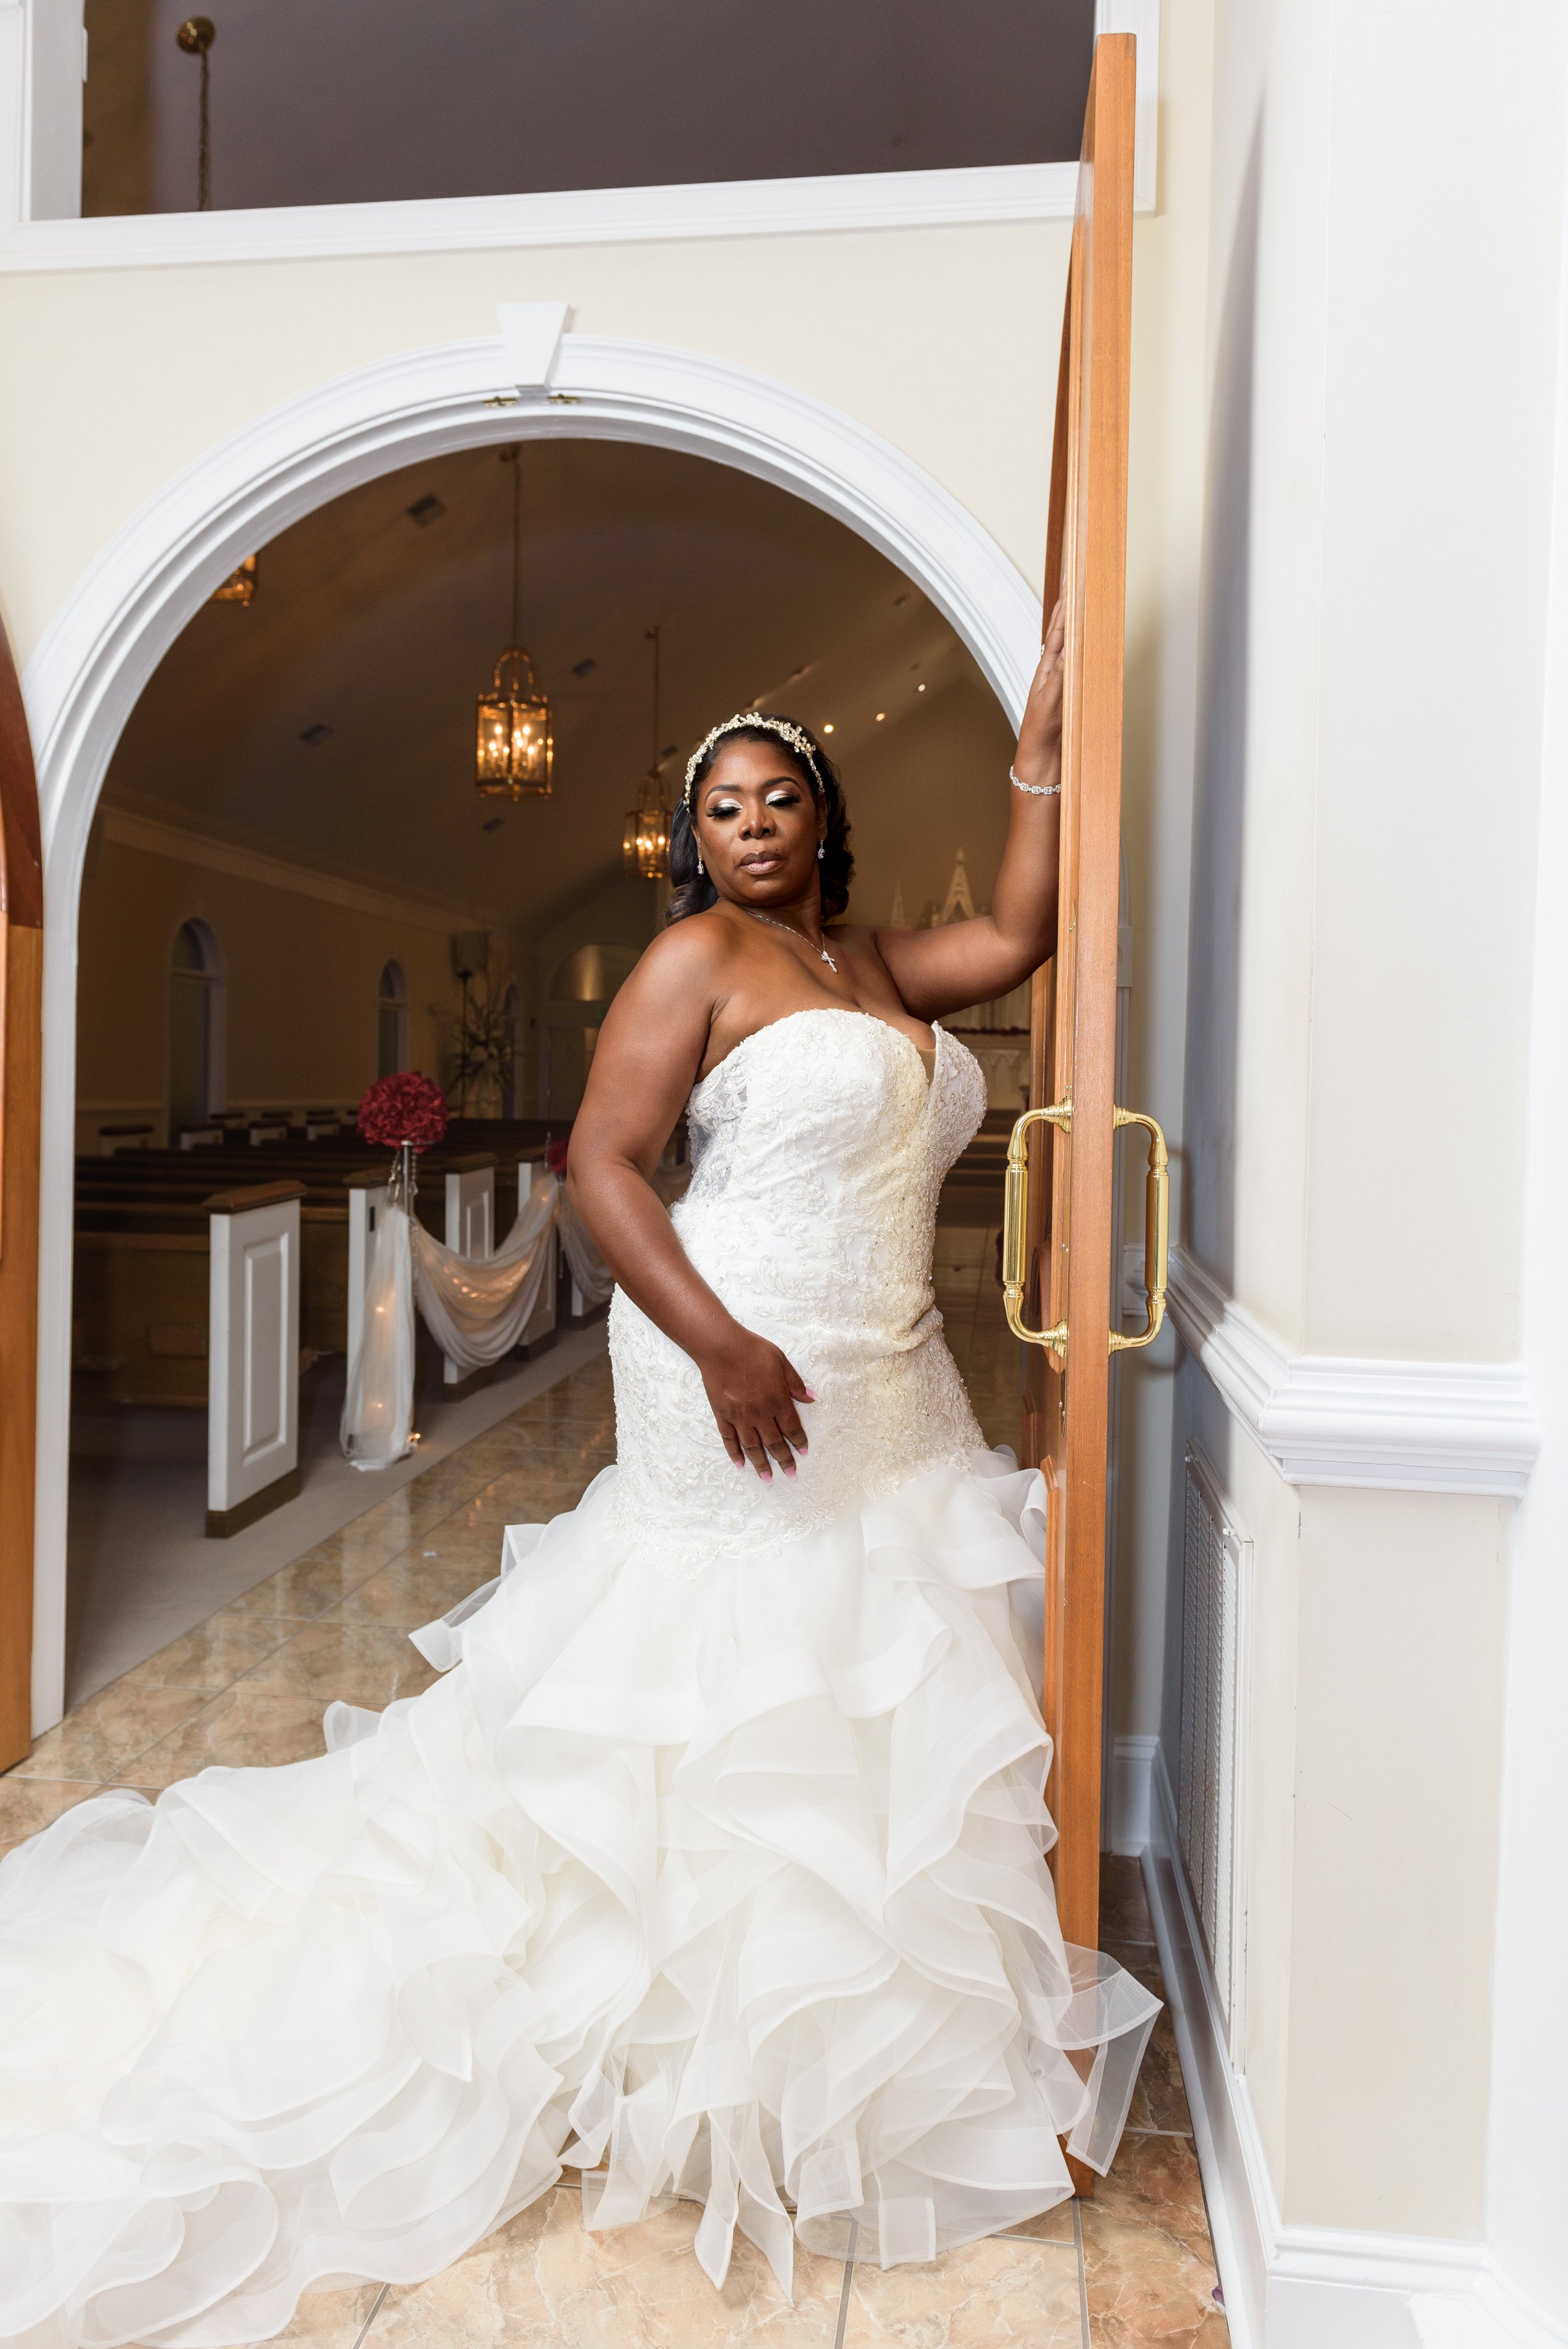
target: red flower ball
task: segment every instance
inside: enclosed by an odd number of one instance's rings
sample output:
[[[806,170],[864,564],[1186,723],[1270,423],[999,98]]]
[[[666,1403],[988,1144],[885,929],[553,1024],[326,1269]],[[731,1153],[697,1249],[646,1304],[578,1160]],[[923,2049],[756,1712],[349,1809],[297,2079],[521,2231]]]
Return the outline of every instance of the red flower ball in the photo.
[[[434,1082],[418,1072],[399,1072],[377,1080],[364,1094],[357,1112],[358,1133],[369,1143],[397,1149],[407,1144],[418,1153],[440,1142],[447,1131],[449,1114],[444,1095]]]
[[[562,1176],[566,1174],[569,1144],[565,1140],[556,1140],[547,1143],[547,1167],[552,1174]]]

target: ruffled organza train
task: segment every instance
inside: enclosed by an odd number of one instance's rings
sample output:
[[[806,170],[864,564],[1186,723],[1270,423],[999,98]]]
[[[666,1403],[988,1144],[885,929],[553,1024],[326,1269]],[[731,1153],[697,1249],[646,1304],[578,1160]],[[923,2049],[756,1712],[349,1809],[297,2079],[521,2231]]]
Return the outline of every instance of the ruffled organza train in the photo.
[[[284,2326],[301,2292],[349,2280],[417,2281],[440,2269],[578,2164],[589,2227],[614,2228],[674,2193],[705,2202],[696,2253],[717,2281],[738,2226],[789,2285],[793,2240],[831,2251],[856,2220],[861,2257],[912,2261],[1042,2211],[1071,2191],[1058,2140],[1101,2168],[1115,2148],[1156,2002],[1106,1958],[1062,1947],[1041,1852],[1051,1833],[1040,1798],[1047,1742],[1012,1630],[1008,1589],[1038,1578],[1040,1479],[985,1451],[920,1473],[764,1556],[722,1556],[683,1582],[642,1554],[608,1469],[571,1515],[511,1533],[501,1583],[419,1639],[446,1676],[378,1717],[332,1707],[325,1758],[277,1769],[207,1771],[150,1805],[128,1793],[88,1800],[0,1865],[0,2334],[38,2349],[139,2343],[191,2349],[259,2340]]]

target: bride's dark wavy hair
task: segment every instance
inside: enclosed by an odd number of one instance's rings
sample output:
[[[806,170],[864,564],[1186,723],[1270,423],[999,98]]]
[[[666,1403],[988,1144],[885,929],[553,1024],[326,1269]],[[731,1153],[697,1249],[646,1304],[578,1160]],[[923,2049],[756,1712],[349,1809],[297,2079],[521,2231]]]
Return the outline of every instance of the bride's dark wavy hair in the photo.
[[[768,725],[747,725],[730,729],[711,748],[696,771],[689,797],[695,800],[719,753],[736,740],[758,740],[789,760],[817,803],[825,808],[827,825],[819,873],[823,923],[835,919],[847,906],[855,862],[849,844],[851,829],[838,771],[813,732],[798,720],[790,719],[810,744],[817,775],[802,753]],[[698,874],[698,852],[687,796],[683,795],[673,814],[669,854],[672,895],[665,919],[666,926],[713,906],[718,895],[707,873]]]

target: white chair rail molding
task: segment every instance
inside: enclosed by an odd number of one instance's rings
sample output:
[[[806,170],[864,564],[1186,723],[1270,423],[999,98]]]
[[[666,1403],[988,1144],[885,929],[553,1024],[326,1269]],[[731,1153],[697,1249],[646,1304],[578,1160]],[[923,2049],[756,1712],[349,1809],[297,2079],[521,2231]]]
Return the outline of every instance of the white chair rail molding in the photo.
[[[1541,1447],[1542,1434],[1524,1364],[1317,1356],[1295,1351],[1235,1299],[1190,1252],[1171,1247],[1170,1311],[1176,1328],[1233,1414],[1288,1484],[1479,1495],[1515,1499],[1523,1493]],[[1130,1247],[1125,1252],[1124,1294],[1131,1307],[1141,1304],[1143,1251]]]

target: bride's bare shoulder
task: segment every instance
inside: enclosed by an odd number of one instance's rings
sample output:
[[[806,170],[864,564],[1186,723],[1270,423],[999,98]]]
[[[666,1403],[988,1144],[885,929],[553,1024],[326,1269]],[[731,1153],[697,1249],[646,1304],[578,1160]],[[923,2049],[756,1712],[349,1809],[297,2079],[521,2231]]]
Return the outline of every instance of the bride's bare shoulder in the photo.
[[[710,1003],[726,992],[738,949],[731,925],[711,911],[687,916],[661,932],[645,950],[623,992],[632,991],[648,1007],[676,998],[685,1005],[704,998]]]

